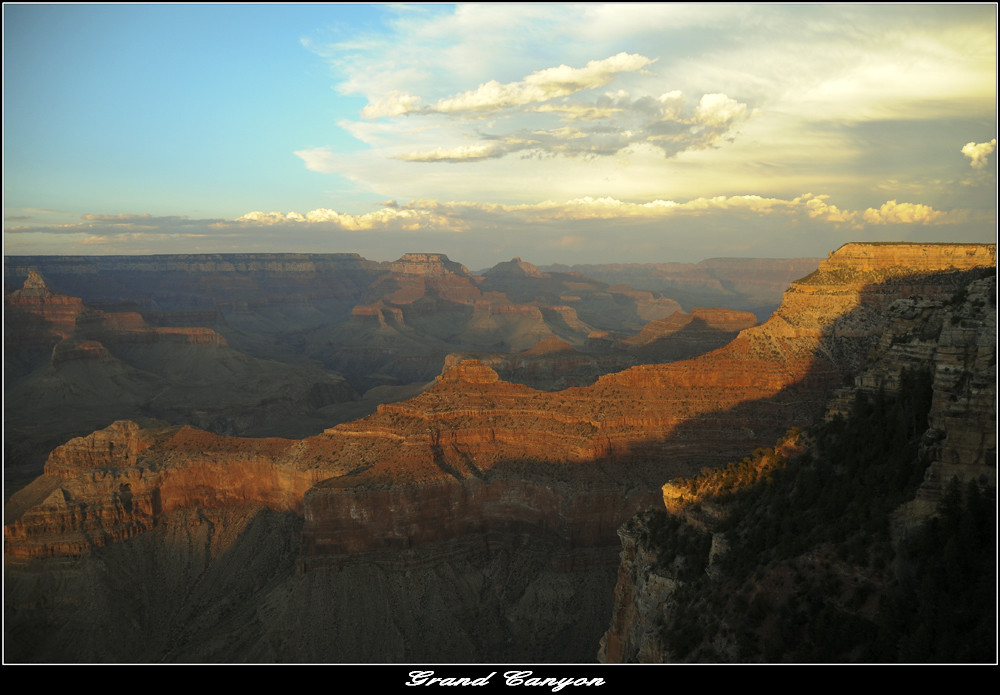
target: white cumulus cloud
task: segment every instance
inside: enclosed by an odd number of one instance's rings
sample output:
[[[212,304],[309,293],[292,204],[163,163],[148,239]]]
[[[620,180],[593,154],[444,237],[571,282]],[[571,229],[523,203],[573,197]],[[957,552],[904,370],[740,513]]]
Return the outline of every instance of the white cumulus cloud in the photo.
[[[367,119],[373,119],[385,116],[394,117],[408,114],[419,109],[420,98],[412,95],[393,90],[377,101],[369,104],[362,111],[362,116]]]
[[[981,143],[970,142],[963,146],[961,153],[971,159],[970,164],[973,168],[982,169],[986,167],[988,162],[988,156],[994,152],[997,141],[995,138],[990,141]]]
[[[899,223],[910,224],[920,224],[925,225],[943,222],[947,216],[945,212],[937,210],[928,205],[909,203],[899,203],[895,200],[890,200],[883,204],[879,209],[869,208],[863,213],[863,220],[869,224],[876,225]]]
[[[694,114],[695,120],[700,124],[715,126],[727,126],[736,120],[745,116],[747,111],[747,105],[739,102],[723,94],[716,93],[703,95]]]

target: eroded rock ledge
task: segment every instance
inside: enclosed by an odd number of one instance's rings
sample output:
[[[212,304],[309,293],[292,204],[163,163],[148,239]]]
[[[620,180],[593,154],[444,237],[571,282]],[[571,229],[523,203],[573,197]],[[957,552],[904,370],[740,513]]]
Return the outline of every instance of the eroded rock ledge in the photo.
[[[877,393],[899,394],[908,374],[930,374],[931,397],[926,430],[920,438],[917,458],[930,462],[914,499],[888,515],[893,547],[897,547],[937,510],[950,481],[957,480],[964,491],[972,480],[996,498],[996,311],[997,293],[995,269],[986,266],[946,292],[950,274],[927,278],[928,294],[917,293],[894,300],[883,312],[882,329],[874,338],[863,369],[854,377],[852,385],[836,390],[825,412],[828,420],[847,415],[859,394],[875,397]],[[680,633],[677,592],[685,583],[671,565],[672,556],[658,557],[663,550],[651,539],[651,517],[637,515],[619,529],[621,544],[620,567],[611,624],[601,641],[598,659],[604,662],[663,663],[679,658],[669,647],[670,638]],[[667,482],[663,488],[663,505],[684,528],[710,533],[712,544],[704,574],[719,582],[711,586],[724,596],[731,596],[733,589],[715,563],[715,557],[726,552],[727,534],[717,531],[724,512],[710,495],[701,495],[687,480]],[[867,267],[884,276],[902,278],[902,285],[912,281],[887,260],[923,263],[929,252],[940,251],[940,258],[980,258],[992,262],[992,247],[986,250],[932,246],[928,249],[890,249],[887,257],[871,256],[884,245],[871,245],[875,248],[853,249],[847,257],[857,265],[823,264],[818,272],[830,275]],[[795,593],[777,575],[795,565],[804,573],[815,563],[827,569],[810,568],[818,576],[840,563],[829,548],[816,547],[787,564],[756,568],[752,584],[760,597]],[[731,647],[739,630],[730,625],[727,636],[711,643],[724,661],[747,657]],[[796,435],[762,456],[793,458],[808,448]],[[877,582],[877,573],[863,565],[840,570],[851,583]],[[775,599],[769,612],[776,615],[780,609]],[[725,597],[711,605],[725,606]],[[699,576],[702,588],[709,581]],[[762,459],[761,467],[774,464]],[[693,601],[690,590],[684,601]],[[906,607],[915,614],[918,607]]]
[[[603,377],[591,386],[546,393],[500,380],[495,371],[475,361],[463,361],[447,370],[433,387],[409,401],[381,406],[377,413],[301,441],[223,437],[191,429],[120,423],[54,450],[44,475],[14,499],[5,532],[7,557],[21,558],[83,552],[88,548],[129,537],[155,525],[158,513],[175,509],[255,503],[303,514],[305,566],[368,550],[400,548],[465,533],[551,532],[579,546],[607,542],[623,520],[657,496],[662,481],[733,460],[756,447],[766,445],[791,426],[807,424],[824,406],[831,391],[863,370],[884,332],[890,303],[917,293],[932,299],[949,295],[995,263],[995,247],[984,245],[912,245],[850,244],[833,253],[813,275],[792,284],[781,307],[767,323],[744,330],[729,345],[690,361],[638,367]],[[419,264],[442,259],[409,259]]]

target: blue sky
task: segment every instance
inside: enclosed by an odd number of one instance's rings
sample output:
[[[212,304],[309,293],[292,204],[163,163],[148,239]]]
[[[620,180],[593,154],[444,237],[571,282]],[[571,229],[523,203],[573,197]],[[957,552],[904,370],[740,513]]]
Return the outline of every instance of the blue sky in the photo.
[[[996,5],[500,4],[478,5],[4,5],[4,253],[114,254],[228,252],[352,252],[387,261],[409,251],[442,251],[474,269],[517,256],[536,263],[692,261],[715,256],[821,256],[851,240],[996,241]]]

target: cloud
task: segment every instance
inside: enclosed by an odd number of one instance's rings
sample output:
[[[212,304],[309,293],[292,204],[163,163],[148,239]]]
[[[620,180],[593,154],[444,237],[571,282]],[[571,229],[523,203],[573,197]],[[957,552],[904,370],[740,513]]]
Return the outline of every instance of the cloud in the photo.
[[[465,145],[452,148],[439,147],[429,151],[424,151],[405,153],[397,156],[399,160],[414,162],[464,162],[499,157],[507,153],[510,149],[497,142],[486,142],[472,145]]]
[[[477,130],[478,142],[406,151],[395,155],[395,159],[407,162],[467,163],[499,158],[522,151],[528,157],[554,156],[594,158],[618,155],[636,146],[649,145],[658,149],[662,156],[670,158],[682,152],[709,148],[726,139],[733,127],[748,116],[748,106],[723,94],[705,94],[694,108],[687,107],[683,93],[675,90],[655,98],[647,96],[631,99],[627,94],[605,95],[593,103],[554,103],[531,108],[529,113],[558,117],[563,123],[559,125],[536,121],[520,129],[499,135]]]
[[[432,107],[420,107],[420,98],[394,89],[362,109],[362,117],[369,119],[387,116],[395,117],[418,112],[445,114],[490,113],[509,108],[544,102],[608,84],[620,73],[638,71],[654,61],[644,56],[623,52],[605,59],[589,61],[584,68],[573,68],[563,65],[534,72],[518,82],[503,83],[493,80],[483,83],[476,89],[438,100]]]
[[[409,114],[419,109],[420,98],[394,90],[373,103],[370,103],[362,109],[362,116],[367,119],[374,119],[382,117],[395,117]]]
[[[994,152],[997,141],[995,138],[990,141],[981,143],[970,142],[963,146],[961,153],[971,159],[970,164],[973,168],[982,169],[986,167],[988,163],[988,155]]]
[[[410,146],[390,156],[403,162],[467,163],[500,158],[516,152],[527,152],[525,156],[561,155],[591,157],[616,155],[640,143],[653,144],[669,157],[686,150],[712,147],[730,132],[732,126],[749,115],[748,105],[721,93],[704,94],[694,108],[685,108],[685,98],[680,90],[670,90],[657,97],[643,95],[632,99],[626,89],[581,101],[580,93],[607,85],[620,74],[642,72],[656,60],[640,54],[622,52],[608,58],[588,61],[582,69],[562,65],[533,72],[519,81],[504,83],[491,79],[477,88],[437,100],[432,106],[423,106],[421,97],[394,89],[369,103],[360,114],[366,119],[420,115],[426,125],[419,131],[426,133],[436,117],[463,116],[478,120],[503,111],[514,127],[498,134],[493,123],[463,135],[466,140],[476,137],[477,143],[436,143],[429,147],[412,147],[415,130],[396,130],[396,136],[411,140]],[[313,171],[329,171],[334,165],[328,149],[297,152]],[[378,142],[370,131],[344,121],[341,126],[368,143],[385,144],[385,135],[392,137],[392,130],[382,129]],[[455,130],[440,123],[441,138],[454,138]],[[570,127],[568,123],[588,124]],[[553,117],[563,123],[552,124]]]
[[[383,209],[359,215],[351,215],[327,209],[314,210],[307,213],[251,212],[238,218],[237,222],[269,225],[291,223],[333,223],[345,229],[365,229],[386,228],[395,222],[403,220],[411,225],[438,226],[454,231],[471,227],[466,221],[474,219],[479,222],[490,216],[498,226],[506,223],[505,218],[522,222],[585,220],[665,219],[674,216],[702,216],[717,213],[733,213],[760,216],[803,216],[812,220],[861,229],[864,223],[875,225],[900,224],[938,224],[951,222],[949,214],[926,205],[888,201],[879,208],[869,208],[863,212],[844,210],[828,202],[830,196],[807,193],[791,199],[748,195],[701,197],[682,202],[660,199],[644,202],[629,202],[610,197],[584,197],[562,201],[548,201],[530,204],[509,204],[463,201],[444,202],[428,199],[413,200],[403,206],[395,202],[383,203]]]
[[[156,216],[146,213],[141,214],[85,214],[80,216],[83,222],[43,225],[27,225],[4,227],[4,234],[26,234],[30,233],[67,234],[98,233],[103,236],[121,236],[154,231],[169,233],[176,231],[182,233],[192,228],[200,228],[215,223],[225,223],[220,219],[192,219],[182,216]]]
[[[585,67],[577,69],[564,65],[535,72],[525,77],[523,81],[505,84],[492,80],[482,85],[478,89],[438,101],[433,110],[440,113],[454,113],[492,111],[530,104],[544,102],[608,84],[620,73],[637,71],[651,64],[653,60],[642,55],[622,53],[605,59],[589,61]]]
[[[926,205],[909,203],[899,203],[895,200],[889,200],[878,209],[868,208],[863,214],[863,218],[866,223],[874,225],[897,224],[916,224],[927,225],[941,223],[947,221],[947,214]]]
[[[949,225],[946,238],[991,242],[996,218],[955,209],[945,212],[928,205],[893,201],[859,211],[835,204],[829,195],[807,193],[796,196],[733,195],[697,197],[679,201],[666,198],[627,200],[612,196],[587,196],[530,203],[421,199],[402,202],[388,201],[369,211],[353,214],[330,208],[284,212],[251,211],[235,219],[194,219],[146,214],[88,214],[73,224],[10,227],[5,230],[6,254],[191,253],[355,252],[374,260],[390,260],[410,251],[439,250],[472,267],[484,268],[517,254],[536,262],[605,262],[694,261],[721,255],[754,255],[766,257],[821,256],[845,242],[895,239],[930,241],[942,239],[941,225]]]
[[[965,129],[995,120],[995,9],[983,7],[802,6],[707,7],[656,4],[496,5],[435,6],[422,12],[397,12],[389,5],[378,35],[344,35],[340,49],[328,52],[338,89],[368,104],[337,124],[367,146],[342,153],[330,166],[368,192],[392,198],[497,199],[512,203],[571,199],[579,196],[690,200],[719,193],[748,193],[789,198],[804,190],[822,190],[837,198],[832,211],[813,201],[812,213],[834,218],[862,212],[891,198],[917,200],[929,205],[993,206],[982,185],[959,202],[935,181],[954,181],[977,172],[955,162],[951,172],[940,149],[959,118]]]
[[[878,208],[870,207],[863,212],[844,210],[829,202],[829,196],[806,193],[792,198],[745,195],[701,197],[683,201],[656,199],[643,202],[624,201],[610,196],[598,197],[586,196],[569,200],[516,204],[468,201],[440,201],[432,199],[418,199],[403,203],[388,200],[377,209],[360,214],[350,214],[327,208],[319,208],[306,212],[250,211],[234,220],[216,219],[190,219],[185,217],[142,214],[85,214],[79,223],[47,226],[16,226],[4,228],[5,234],[83,234],[89,237],[117,237],[140,234],[176,235],[186,237],[245,234],[248,230],[272,227],[299,228],[319,227],[349,231],[414,231],[465,232],[484,225],[491,229],[503,229],[528,223],[552,223],[587,220],[664,220],[673,217],[702,217],[720,213],[769,218],[807,219],[860,229],[864,225],[917,224],[921,225],[950,224],[969,219],[963,211],[945,212],[923,204],[888,201]]]
[[[826,195],[819,195],[805,194],[794,199],[791,204],[802,206],[810,218],[835,223],[845,223],[857,227],[859,214],[855,211],[846,211],[826,202],[830,196]]]
[[[336,156],[330,150],[328,146],[314,148],[295,151],[294,154],[303,160],[307,169],[320,173],[333,173],[339,170]]]
[[[311,224],[328,226],[348,231],[390,230],[394,229],[412,231],[427,229],[455,231],[464,231],[467,227],[461,219],[452,217],[437,204],[429,204],[425,201],[416,201],[409,206],[401,208],[394,203],[386,203],[381,209],[359,215],[348,214],[325,208],[316,209],[303,214],[295,211],[287,213],[254,211],[248,212],[234,221],[247,225],[260,225]]]
[[[709,126],[723,126],[727,127],[736,120],[745,117],[747,106],[723,94],[704,94],[694,112],[694,120],[699,124]]]

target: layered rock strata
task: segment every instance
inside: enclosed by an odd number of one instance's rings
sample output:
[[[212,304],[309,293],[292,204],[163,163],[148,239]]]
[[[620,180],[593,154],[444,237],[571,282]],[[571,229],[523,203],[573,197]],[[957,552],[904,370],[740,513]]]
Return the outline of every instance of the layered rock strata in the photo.
[[[855,278],[862,273],[882,280],[881,289],[857,302],[858,310],[849,322],[836,318],[831,324],[839,328],[836,354],[850,356],[840,343],[846,335],[869,347],[854,354],[853,363],[863,365],[850,386],[836,389],[825,409],[826,420],[847,415],[858,394],[898,393],[907,374],[930,374],[931,397],[926,430],[921,438],[918,457],[930,463],[915,498],[897,509],[890,519],[895,546],[934,513],[946,487],[955,479],[963,486],[974,480],[995,496],[996,484],[996,295],[995,247],[974,245],[910,245],[850,244],[821,265],[817,273],[798,284],[798,291],[789,293],[777,316],[786,332],[800,331],[803,312],[809,306],[818,314],[830,316],[830,294],[809,303],[801,302],[810,284],[825,278]],[[662,550],[652,542],[649,520],[636,516],[618,530],[622,546],[614,612],[598,653],[601,662],[664,662],[674,658],[666,647],[665,630],[680,629],[666,618],[677,608],[675,594],[684,583],[659,555]],[[663,506],[686,526],[714,534],[706,572],[713,576],[713,558],[725,552],[726,538],[716,527],[724,512],[709,498],[699,497],[684,480],[663,485]],[[762,568],[753,577],[760,594],[789,592],[782,580]],[[820,547],[796,560],[803,567],[821,564],[829,574],[829,560]],[[866,582],[865,569],[852,569],[854,585]],[[901,288],[895,298],[883,288]],[[927,267],[938,268],[939,273],[925,273]],[[781,451],[790,460],[795,451]],[[786,309],[797,306],[799,310],[791,314]]]
[[[37,476],[52,446],[118,419],[151,416],[231,434],[274,434],[279,433],[300,436],[320,431],[329,420],[328,416],[307,425],[309,417],[326,406],[357,400],[358,396],[342,378],[312,365],[289,365],[254,358],[230,347],[227,340],[213,328],[202,326],[152,326],[137,311],[103,311],[89,307],[80,299],[59,294],[49,289],[39,273],[30,272],[23,288],[8,294],[5,315],[5,477],[16,489]]]
[[[923,437],[923,449],[930,461],[925,480],[912,504],[907,506],[904,516],[913,521],[926,517],[937,505],[944,489],[953,478],[964,484],[975,480],[992,488],[996,488],[996,275],[972,282],[948,298],[914,296],[894,302],[887,310],[887,329],[872,352],[877,356],[873,365],[856,377],[853,386],[839,391],[828,408],[827,417],[846,414],[857,392],[897,391],[903,373],[929,370],[932,376],[933,399],[928,417],[928,430]]]
[[[65,468],[66,454],[53,454],[41,489],[61,481],[38,506],[8,528],[8,552],[23,557],[78,550],[116,537],[116,531],[85,531],[73,541],[46,543],[46,536],[75,528],[61,508],[68,500],[81,500],[101,528],[141,528],[156,516],[153,502],[125,507],[120,503],[122,482],[165,509],[255,500],[279,509],[302,509],[304,564],[322,564],[349,553],[405,547],[460,534],[552,531],[567,542],[583,545],[606,542],[622,519],[646,504],[665,479],[729,461],[746,451],[772,442],[788,427],[809,422],[822,408],[830,391],[865,367],[886,326],[884,308],[919,290],[928,297],[940,297],[969,281],[969,270],[995,265],[995,247],[926,245],[903,252],[885,246],[852,244],[832,254],[814,274],[792,285],[780,310],[765,324],[742,331],[730,345],[693,360],[638,367],[600,378],[594,385],[551,393],[501,381],[495,371],[472,359],[449,368],[432,388],[407,402],[381,405],[375,414],[301,441],[231,439],[183,430],[155,439],[135,462],[122,466],[114,448],[102,451],[99,477],[91,457]],[[895,266],[877,253],[887,247],[891,258],[920,256],[920,266]]]

